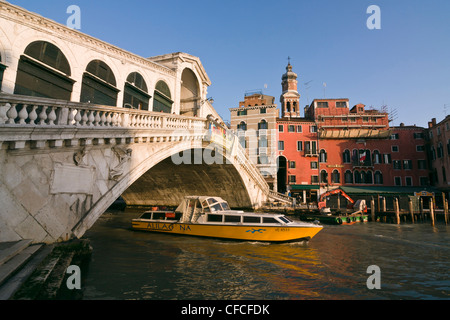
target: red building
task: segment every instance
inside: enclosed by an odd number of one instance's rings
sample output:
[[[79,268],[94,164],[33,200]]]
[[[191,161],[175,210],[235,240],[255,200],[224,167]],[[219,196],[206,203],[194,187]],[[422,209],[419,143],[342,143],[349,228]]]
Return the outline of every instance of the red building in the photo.
[[[317,196],[329,190],[343,186],[370,187],[398,187],[402,186],[421,187],[428,185],[427,159],[425,149],[424,128],[413,126],[390,127],[388,113],[384,110],[377,110],[358,104],[350,108],[348,99],[317,99],[304,109],[305,117],[300,117],[298,113],[293,114],[292,105],[298,106],[299,94],[297,100],[290,101],[290,110],[288,104],[284,103],[286,93],[284,90],[281,98],[282,106],[282,116],[277,119],[278,129],[278,159],[279,167],[277,179],[279,192],[289,192],[303,202],[317,201]],[[296,97],[292,90],[297,88],[296,75],[292,77],[292,67],[289,65],[282,81],[296,82],[288,86],[283,82],[283,90],[289,86],[291,96]]]

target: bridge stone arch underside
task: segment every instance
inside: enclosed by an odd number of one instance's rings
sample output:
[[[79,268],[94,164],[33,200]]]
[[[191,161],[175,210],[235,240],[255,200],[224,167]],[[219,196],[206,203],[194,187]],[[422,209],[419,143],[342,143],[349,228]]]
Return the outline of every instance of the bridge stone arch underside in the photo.
[[[129,149],[133,155],[121,178],[87,213],[72,230],[75,237],[81,237],[120,195],[128,205],[149,206],[178,206],[183,198],[188,195],[210,195],[219,196],[227,200],[232,208],[252,208],[261,206],[263,202],[267,201],[267,196],[243,170],[237,170],[238,164],[219,147],[215,152],[218,152],[217,161],[213,163],[205,163],[203,156],[201,162],[188,161],[179,164],[174,163],[172,156],[179,158],[180,153],[207,155],[211,154],[211,145],[209,141],[196,140],[174,144],[170,143],[160,143],[156,146],[132,145]]]
[[[0,234],[0,241],[15,241],[21,239],[31,239],[37,243],[50,243],[68,240],[73,237],[81,237],[121,194],[130,205],[154,205],[177,206],[185,195],[213,195],[223,197],[234,208],[260,207],[267,199],[267,191],[259,185],[234,157],[224,152],[219,152],[222,163],[207,164],[203,161],[198,164],[175,164],[171,157],[187,150],[194,152],[209,152],[205,148],[211,143],[200,137],[194,137],[184,141],[141,141],[137,139],[116,143],[113,138],[107,143],[90,145],[83,148],[77,147],[63,147],[37,152],[31,149],[12,150],[0,148],[1,169],[0,196],[2,203]]]

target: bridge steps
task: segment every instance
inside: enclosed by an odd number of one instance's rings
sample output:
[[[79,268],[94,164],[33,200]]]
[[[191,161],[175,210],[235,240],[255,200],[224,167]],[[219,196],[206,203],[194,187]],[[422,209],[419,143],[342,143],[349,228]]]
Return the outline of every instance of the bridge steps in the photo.
[[[33,245],[31,240],[21,240],[21,241],[9,243],[0,243],[0,300],[7,300],[18,290],[24,281],[30,276],[37,266],[45,257],[49,253],[51,249],[41,244],[37,245]]]

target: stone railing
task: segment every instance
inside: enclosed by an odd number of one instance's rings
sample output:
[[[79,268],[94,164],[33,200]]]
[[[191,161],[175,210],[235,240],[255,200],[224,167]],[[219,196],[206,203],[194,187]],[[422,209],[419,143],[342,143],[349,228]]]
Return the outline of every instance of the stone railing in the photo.
[[[226,135],[232,135],[234,140],[232,155],[237,163],[244,170],[249,174],[259,187],[262,190],[267,194],[269,193],[269,187],[267,183],[261,174],[255,163],[253,163],[243,147],[239,143],[237,135],[231,130],[227,128],[224,124],[219,122],[211,116],[207,116],[208,121],[217,125],[226,130]]]
[[[293,204],[293,198],[283,194],[270,190],[269,193],[269,198],[275,201],[284,202],[284,203]]]
[[[54,126],[73,127],[120,128],[153,129],[206,129],[206,120],[197,118],[161,113],[106,106],[98,106],[90,104],[65,101],[7,94],[2,93],[0,96],[0,126],[39,126],[50,127]]]

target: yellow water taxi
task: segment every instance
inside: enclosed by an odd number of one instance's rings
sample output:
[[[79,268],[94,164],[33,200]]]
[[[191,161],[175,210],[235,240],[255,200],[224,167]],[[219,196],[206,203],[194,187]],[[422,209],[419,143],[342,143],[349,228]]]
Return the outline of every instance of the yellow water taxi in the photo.
[[[187,196],[175,211],[147,211],[138,218],[132,220],[132,227],[136,230],[196,236],[250,241],[273,242],[286,242],[312,239],[323,228],[320,224],[297,221],[292,221],[289,217],[279,214],[257,213],[247,213],[243,211],[231,210],[227,202],[220,197],[200,196]]]

